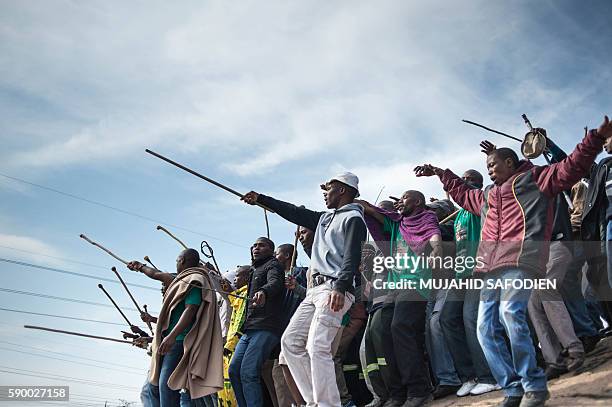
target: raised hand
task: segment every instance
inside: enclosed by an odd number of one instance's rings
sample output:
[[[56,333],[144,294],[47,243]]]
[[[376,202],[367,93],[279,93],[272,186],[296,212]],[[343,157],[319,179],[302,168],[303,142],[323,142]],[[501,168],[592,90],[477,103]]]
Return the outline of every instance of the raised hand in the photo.
[[[143,266],[143,264],[137,261],[131,261],[127,264],[127,268],[133,271],[140,271],[140,270]]]
[[[142,312],[141,315],[141,320],[145,323],[157,323],[157,318],[153,316],[147,312]]]
[[[609,119],[607,115],[606,115],[603,122],[599,127],[597,131],[598,134],[604,138],[607,138],[612,136],[612,123]]]
[[[494,144],[487,140],[485,140],[480,143],[481,151],[487,155],[490,155],[494,151],[496,150],[496,146]]]
[[[418,166],[414,168],[415,174],[417,177],[428,176],[438,175],[442,173],[444,171],[443,170],[430,164],[423,164],[422,166]]]
[[[259,194],[253,191],[250,191],[241,198],[241,200],[248,204],[252,205],[256,205]]]

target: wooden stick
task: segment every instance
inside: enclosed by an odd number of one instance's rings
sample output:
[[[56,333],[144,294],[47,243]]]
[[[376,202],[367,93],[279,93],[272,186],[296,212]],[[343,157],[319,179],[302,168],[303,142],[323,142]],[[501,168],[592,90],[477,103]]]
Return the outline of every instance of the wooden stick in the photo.
[[[155,228],[164,232],[169,235],[169,236],[180,244],[184,249],[188,249],[188,248],[183,242],[162,226],[159,225]]]
[[[144,256],[144,261],[148,262],[154,269],[159,271],[159,270],[152,262],[148,256]]]
[[[267,211],[264,207],[264,214],[266,226],[267,234],[267,238],[270,239],[270,231],[268,218],[267,214]]]
[[[490,128],[472,121],[466,120],[462,120],[463,122],[482,128],[486,130],[506,137],[517,141],[522,143],[524,141],[520,139],[507,134]]]
[[[128,326],[132,327],[133,325],[129,320],[127,317],[119,307],[114,300],[110,295],[105,289],[102,284],[98,284],[98,288],[100,288],[123,317],[128,325]]]
[[[457,210],[439,222],[439,224],[443,224],[447,222],[453,218],[458,214],[460,210]]]
[[[123,343],[134,344],[130,341],[106,337],[86,334],[75,332],[55,329],[36,326],[24,325],[24,328],[31,329],[47,331],[52,332],[78,336],[83,337],[98,339]]]
[[[376,206],[376,204],[377,204],[380,197],[385,187],[384,185],[380,190],[378,194],[374,203],[374,206]]]
[[[244,195],[235,190],[224,185],[191,169],[176,162],[166,157],[151,150],[147,149],[145,151],[150,154],[179,168],[214,185],[241,198],[244,196]],[[261,204],[257,203],[255,204],[273,213],[274,211]]]
[[[80,234],[80,237],[89,243],[101,249],[117,260],[126,265],[128,264],[128,262],[119,257],[112,252],[101,245],[93,241],[88,238],[83,234]]]
[[[292,255],[291,264],[289,272],[291,274],[296,265],[297,255],[297,246],[299,238],[299,234],[300,226],[298,225],[296,230],[294,242],[294,247]]]
[[[144,313],[143,312],[136,301],[125,283],[114,266],[111,269],[115,274],[133,302],[140,314]],[[147,322],[147,325],[153,335],[153,330],[150,322]]]

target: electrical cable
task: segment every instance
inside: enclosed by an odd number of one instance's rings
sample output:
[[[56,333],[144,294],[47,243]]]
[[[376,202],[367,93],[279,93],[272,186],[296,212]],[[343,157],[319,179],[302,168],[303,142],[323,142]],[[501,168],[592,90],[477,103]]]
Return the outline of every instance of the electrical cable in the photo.
[[[102,360],[89,358],[81,356],[76,356],[71,354],[59,352],[52,351],[45,349],[16,343],[2,340],[0,340],[0,343],[22,348],[30,349],[32,350],[45,352],[62,356],[70,357],[75,359],[79,359],[106,364],[115,366],[120,367],[142,371],[142,369],[136,368],[132,366],[120,364],[109,362]]]
[[[17,290],[5,288],[0,288],[0,292],[4,292],[8,293],[32,296],[41,298],[57,300],[88,305],[99,306],[107,308],[114,308],[112,305],[84,300],[75,299],[71,298],[61,297],[38,293]],[[127,306],[120,307],[124,310],[137,311],[135,308]]]
[[[126,390],[139,391],[140,389],[136,387],[129,386],[113,383],[104,382],[93,380],[83,379],[67,376],[58,375],[50,373],[23,369],[0,365],[0,372],[23,375],[27,376],[47,378],[53,380],[71,381],[77,383],[101,387],[112,388],[119,390]],[[13,371],[5,370],[9,369]]]
[[[0,311],[12,312],[32,315],[52,317],[64,319],[74,320],[81,321],[99,323],[104,324],[121,326],[125,326],[125,323],[119,323],[90,319],[85,318],[75,317],[60,315],[41,313],[36,312],[19,310],[7,308],[0,307]]]
[[[106,204],[82,197],[53,188],[38,184],[2,173],[0,173],[0,176],[48,191],[53,192],[68,197],[102,207],[127,215],[135,217],[157,224],[159,224],[188,232],[197,235],[210,238],[234,246],[242,248],[248,248],[244,246],[218,237],[191,230],[187,228],[160,221],[143,215]]]
[[[79,273],[51,267],[38,265],[26,262],[2,258],[0,256],[0,261],[12,264],[28,267],[65,274],[77,276],[86,278],[95,279],[101,281],[108,282],[116,284],[120,284],[119,281],[110,279],[89,274]],[[131,283],[125,283],[131,287],[136,287],[150,290],[159,291],[159,289],[154,287]]]
[[[38,256],[41,256],[54,259],[91,267],[101,269],[108,270],[108,267],[79,261],[71,259],[39,253],[35,252],[4,245],[0,245],[0,248],[12,250],[30,254]]]
[[[77,364],[85,366],[95,367],[108,370],[110,368],[107,366],[101,366],[93,364],[75,361],[70,360],[46,355],[42,355],[29,352],[23,351],[2,347],[0,347],[0,350],[10,351],[27,355],[45,358]],[[129,371],[113,367],[112,370],[114,371],[121,372],[134,375],[142,376],[142,372],[138,373],[133,371]]]

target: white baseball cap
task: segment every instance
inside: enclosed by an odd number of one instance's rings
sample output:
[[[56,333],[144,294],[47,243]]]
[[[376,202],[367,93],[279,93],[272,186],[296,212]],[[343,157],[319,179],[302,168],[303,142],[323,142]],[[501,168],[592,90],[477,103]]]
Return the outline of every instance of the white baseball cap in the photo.
[[[357,192],[357,198],[359,195],[359,190],[358,185],[359,181],[358,177],[354,174],[350,172],[343,172],[333,177],[328,181],[326,182],[336,181],[340,182],[355,189]]]

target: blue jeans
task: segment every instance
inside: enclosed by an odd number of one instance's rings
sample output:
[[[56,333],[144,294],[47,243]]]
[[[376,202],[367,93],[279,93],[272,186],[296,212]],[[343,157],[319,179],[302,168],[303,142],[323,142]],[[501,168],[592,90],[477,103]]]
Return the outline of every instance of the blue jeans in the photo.
[[[443,334],[440,319],[441,311],[445,304],[448,292],[447,290],[437,290],[435,300],[430,300],[427,305],[426,312],[427,317],[426,322],[426,346],[432,370],[436,380],[436,385],[455,386],[460,386],[461,382],[454,365],[452,357]]]
[[[229,366],[229,378],[236,397],[237,401],[239,407],[263,407],[263,400],[261,384],[261,369],[263,364],[268,358],[274,347],[279,343],[280,339],[277,335],[269,331],[263,330],[248,330],[242,336],[236,347]]]
[[[170,376],[173,372],[181,359],[183,355],[183,341],[176,341],[168,353],[161,357],[161,365],[159,377],[159,407],[175,407],[179,406],[184,407],[190,407],[190,399],[188,393],[183,393],[181,394],[179,390],[173,390],[169,388],[167,384]]]
[[[503,389],[507,396],[521,396],[528,391],[545,391],[547,387],[546,378],[543,370],[537,366],[534,347],[530,334],[527,316],[527,306],[531,290],[522,288],[488,288],[488,284],[497,281],[508,281],[530,277],[527,273],[520,269],[509,269],[497,271],[486,277],[485,286],[481,292],[481,302],[478,315],[478,338],[494,378]],[[509,339],[511,350],[507,347],[504,337],[504,329]]]
[[[152,384],[149,381],[148,374],[147,378],[142,388],[140,396],[141,402],[144,407],[160,407],[159,394],[159,387]]]
[[[440,313],[440,324],[457,373],[463,383],[476,378],[479,383],[496,384],[480,344],[477,337],[477,321],[480,298],[480,289],[453,289],[448,292],[447,298]]]
[[[571,317],[575,332],[579,338],[597,335],[597,329],[592,320],[587,309],[585,299],[582,291],[583,267],[586,261],[584,253],[583,243],[577,239],[574,243],[574,256],[569,266],[561,286],[561,292],[567,309]]]

